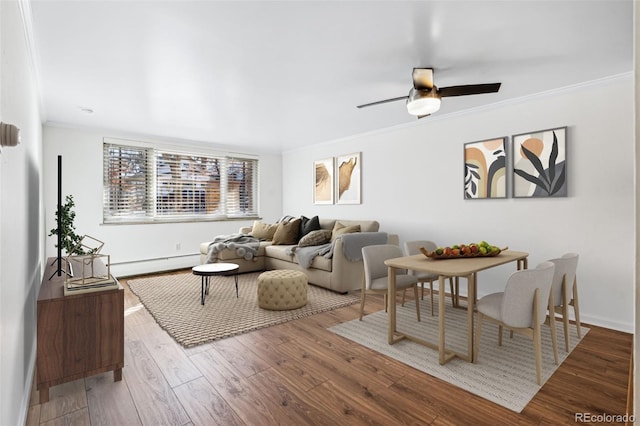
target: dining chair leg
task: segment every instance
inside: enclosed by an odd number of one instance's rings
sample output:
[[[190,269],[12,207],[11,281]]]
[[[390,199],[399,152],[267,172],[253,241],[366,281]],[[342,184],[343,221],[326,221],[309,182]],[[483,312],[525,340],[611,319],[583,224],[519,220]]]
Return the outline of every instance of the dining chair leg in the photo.
[[[362,321],[363,317],[364,307],[365,303],[365,299],[366,291],[363,289],[361,292],[360,312],[360,315],[359,320]]]
[[[425,283],[423,282],[419,283],[421,284],[421,295],[420,299],[423,300],[424,300],[424,289]]]
[[[563,318],[564,333],[565,341],[565,348],[566,352],[569,352],[570,342],[570,338],[569,331],[570,327],[569,316],[569,305],[567,302],[563,302],[563,306],[561,307],[561,311]]]
[[[433,281],[432,280],[429,284],[430,286],[430,290],[431,308],[431,316],[434,316],[434,312],[433,308],[434,304],[433,285]]]
[[[385,312],[388,312],[389,298],[388,299],[387,294],[385,291],[384,296],[384,300]]]
[[[453,279],[450,276],[449,280],[450,292],[451,296],[452,306],[454,307],[458,306],[456,295],[454,287]]]
[[[551,335],[552,344],[554,356],[554,361],[557,366],[559,362],[558,359],[557,339],[556,332],[555,316],[553,312],[554,304],[553,296],[551,293],[549,300],[549,304],[548,308],[549,314],[549,323]]]
[[[406,288],[405,290],[404,288],[402,295],[402,302],[401,306],[404,307],[405,301]]]
[[[479,350],[480,341],[482,326],[483,319],[484,315],[482,313],[478,313],[477,320],[475,338],[474,342],[473,357],[473,363],[477,363]]]
[[[414,290],[414,295],[416,306],[417,319],[419,323],[421,321],[420,314],[420,301],[418,297],[418,289],[417,284],[413,286]]]
[[[541,330],[539,318],[538,313],[538,289],[535,289],[534,293],[533,308],[533,322],[534,326],[532,339],[533,337],[534,352],[536,365],[537,381],[538,385],[542,384],[541,370],[542,366],[541,351]]]
[[[581,332],[581,328],[579,310],[578,296],[577,281],[577,277],[574,281],[573,290],[573,299],[572,304],[573,304],[575,320],[576,324],[578,338],[582,338]]]
[[[540,387],[542,384],[542,380],[541,371],[542,367],[541,350],[541,333],[540,326],[537,322],[534,326],[533,341],[536,366],[537,383]]]
[[[501,346],[502,346],[503,328],[502,324],[501,326],[500,324],[498,327],[498,345]],[[511,332],[512,334],[512,331]]]

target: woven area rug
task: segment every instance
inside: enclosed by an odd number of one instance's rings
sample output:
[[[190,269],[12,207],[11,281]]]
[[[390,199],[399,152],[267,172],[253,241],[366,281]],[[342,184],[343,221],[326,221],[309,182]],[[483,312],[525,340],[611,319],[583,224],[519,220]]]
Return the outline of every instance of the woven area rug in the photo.
[[[306,306],[294,310],[276,311],[261,309],[257,302],[257,278],[260,273],[239,274],[238,279],[239,297],[237,297],[233,277],[211,277],[210,289],[204,306],[200,303],[201,285],[201,278],[190,273],[177,274],[138,279],[128,281],[129,286],[162,328],[168,332],[176,341],[185,347],[189,347],[285,322],[353,304],[359,302],[359,296],[338,294],[313,285],[308,285],[308,302]]]
[[[497,343],[497,325],[483,321],[478,363],[474,364],[455,358],[444,365],[439,365],[437,351],[405,339],[393,345],[387,343],[388,316],[383,310],[363,317],[363,321],[355,320],[328,328],[333,332],[415,368],[516,412],[521,412],[540,389],[536,382],[536,371],[532,340],[517,334],[510,340],[508,331],[504,331],[502,348]],[[434,317],[430,315],[430,303],[426,298],[421,303],[421,323],[416,322],[415,303],[408,301],[404,307],[397,306],[397,330],[434,343],[438,342],[437,297],[434,304]],[[449,301],[446,307],[446,335],[447,347],[461,353],[466,353],[467,331],[467,310],[452,308]],[[554,362],[549,326],[542,326],[542,369],[543,383],[554,373],[557,367]],[[560,365],[568,355],[564,350],[564,333],[562,323],[556,321]],[[575,326],[571,325],[571,351],[579,343]],[[585,327],[581,327],[583,337],[589,330]]]

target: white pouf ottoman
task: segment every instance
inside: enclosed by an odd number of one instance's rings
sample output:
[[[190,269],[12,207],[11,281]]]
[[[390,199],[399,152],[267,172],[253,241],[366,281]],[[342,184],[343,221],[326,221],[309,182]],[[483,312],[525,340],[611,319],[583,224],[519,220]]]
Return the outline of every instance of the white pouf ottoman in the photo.
[[[307,288],[308,284],[306,275],[302,272],[290,270],[272,270],[260,274],[258,278],[258,287],[257,291],[258,299],[258,303],[261,308],[272,310],[289,310],[299,308],[307,304]]]

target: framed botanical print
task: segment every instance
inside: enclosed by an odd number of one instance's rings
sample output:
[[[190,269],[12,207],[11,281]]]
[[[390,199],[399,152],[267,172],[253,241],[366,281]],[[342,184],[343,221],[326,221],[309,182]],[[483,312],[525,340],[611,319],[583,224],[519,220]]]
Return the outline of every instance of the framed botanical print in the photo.
[[[359,151],[358,153],[349,154],[336,157],[335,169],[336,177],[336,204],[361,204],[361,155]]]
[[[314,168],[313,172],[314,182],[314,189],[313,196],[314,204],[334,204],[334,169],[333,165],[334,161],[333,157],[330,158],[314,161]]]
[[[507,160],[506,155],[507,137],[503,137],[474,142],[464,144],[464,199],[506,198],[507,177],[506,170],[506,166]]]
[[[513,197],[567,197],[566,146],[567,127],[558,128],[532,132],[513,136]]]

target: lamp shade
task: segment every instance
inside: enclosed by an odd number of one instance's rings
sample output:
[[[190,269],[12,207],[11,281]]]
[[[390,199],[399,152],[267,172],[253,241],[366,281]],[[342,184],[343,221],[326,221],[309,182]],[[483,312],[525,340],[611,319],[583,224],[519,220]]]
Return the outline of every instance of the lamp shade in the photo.
[[[407,109],[410,115],[422,116],[432,114],[440,109],[441,100],[439,95],[435,86],[430,91],[426,91],[411,89],[407,102]]]

